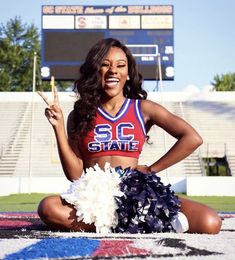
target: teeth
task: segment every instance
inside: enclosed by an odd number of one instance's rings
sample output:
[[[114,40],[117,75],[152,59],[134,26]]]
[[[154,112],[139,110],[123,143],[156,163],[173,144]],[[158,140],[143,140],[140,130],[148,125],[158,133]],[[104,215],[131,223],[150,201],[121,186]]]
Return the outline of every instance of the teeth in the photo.
[[[105,80],[105,84],[110,87],[118,86],[116,85],[119,83],[119,79],[115,78],[108,78]]]
[[[109,78],[105,80],[107,81],[105,82],[115,82],[115,83],[119,82],[119,80],[115,78]]]
[[[118,82],[116,81],[111,81],[107,82],[106,80],[106,85],[111,86],[117,85]]]

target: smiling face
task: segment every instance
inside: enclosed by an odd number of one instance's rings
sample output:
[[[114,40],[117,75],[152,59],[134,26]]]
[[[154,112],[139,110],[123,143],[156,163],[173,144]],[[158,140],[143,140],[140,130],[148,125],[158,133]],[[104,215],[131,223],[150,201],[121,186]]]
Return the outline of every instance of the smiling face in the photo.
[[[103,61],[101,65],[100,74],[101,72],[102,82],[102,87],[107,96],[112,97],[119,95],[123,95],[123,89],[127,79],[128,79],[128,61],[125,52],[121,49],[117,47],[111,47],[109,51]]]

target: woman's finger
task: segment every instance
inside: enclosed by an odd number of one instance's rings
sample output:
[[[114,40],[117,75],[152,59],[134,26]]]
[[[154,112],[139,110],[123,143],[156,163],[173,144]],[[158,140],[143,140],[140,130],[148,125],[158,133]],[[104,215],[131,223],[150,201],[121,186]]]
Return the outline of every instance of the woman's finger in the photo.
[[[54,95],[54,103],[57,104],[59,103],[58,93],[57,88],[55,85],[53,89]]]
[[[45,111],[45,115],[50,117],[54,116],[53,115],[52,111],[48,108],[46,108]]]
[[[49,107],[50,105],[50,103],[48,99],[44,94],[43,92],[37,91],[37,92],[42,98]]]

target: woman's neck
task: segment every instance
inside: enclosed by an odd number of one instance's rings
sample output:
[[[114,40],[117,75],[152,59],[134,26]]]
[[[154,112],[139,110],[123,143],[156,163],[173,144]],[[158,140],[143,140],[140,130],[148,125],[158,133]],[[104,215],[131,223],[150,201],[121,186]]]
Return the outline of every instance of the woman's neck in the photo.
[[[124,96],[119,96],[121,97],[117,97],[106,100],[103,101],[101,105],[102,108],[111,115],[115,116],[121,108],[123,105],[126,99]]]

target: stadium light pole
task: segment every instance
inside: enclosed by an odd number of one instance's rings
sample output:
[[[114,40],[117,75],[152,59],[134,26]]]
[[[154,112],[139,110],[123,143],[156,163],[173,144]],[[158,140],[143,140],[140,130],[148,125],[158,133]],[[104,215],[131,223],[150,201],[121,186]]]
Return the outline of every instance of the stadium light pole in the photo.
[[[33,68],[33,85],[32,92],[34,93],[36,89],[36,68],[37,56],[37,52],[34,52]]]
[[[29,195],[31,192],[31,186],[32,168],[32,162],[33,140],[33,136],[34,128],[33,130],[34,120],[34,97],[36,89],[36,70],[37,56],[37,52],[34,52],[33,63],[33,78],[32,91],[31,108],[31,123],[30,140],[29,158],[29,174],[28,191]]]
[[[162,82],[162,76],[161,61],[161,55],[162,54],[158,53],[157,57],[158,63],[157,61],[158,66],[159,76],[159,80],[160,92],[162,92],[163,85]]]
[[[159,52],[157,55],[157,61],[159,62],[157,62],[159,77],[159,89],[161,100],[161,101],[162,106],[164,102],[163,101],[163,91],[162,74],[161,58],[161,54]],[[164,148],[164,152],[168,151],[167,150],[166,143],[166,134],[164,130],[163,131],[163,136]],[[167,179],[169,182],[168,175],[168,171],[169,170],[165,169]]]

